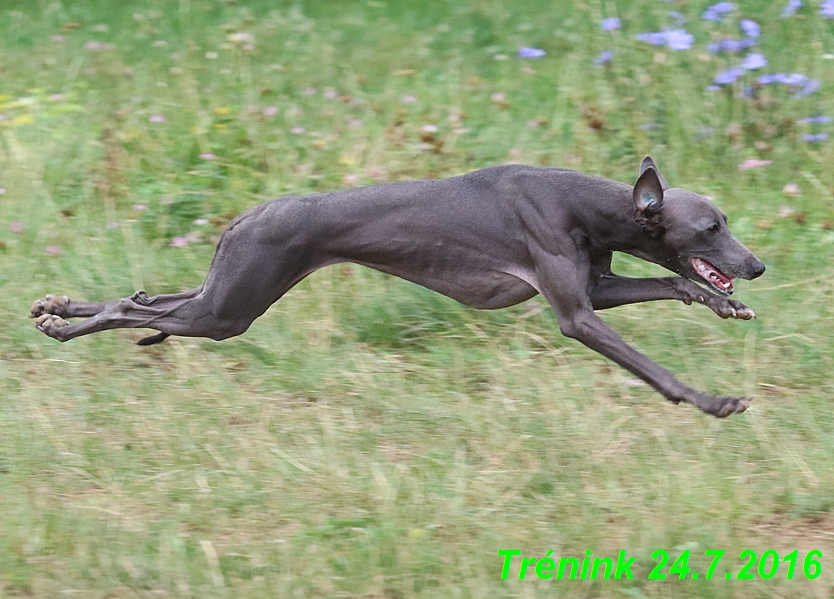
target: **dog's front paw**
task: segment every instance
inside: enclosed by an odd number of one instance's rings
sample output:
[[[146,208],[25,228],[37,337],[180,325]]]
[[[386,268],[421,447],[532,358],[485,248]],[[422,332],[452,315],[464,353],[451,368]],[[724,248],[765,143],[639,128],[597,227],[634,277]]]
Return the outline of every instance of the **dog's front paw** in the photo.
[[[61,314],[69,303],[69,297],[62,295],[49,294],[44,298],[36,300],[33,304],[30,310],[29,318],[38,318],[43,315],[48,314]]]
[[[755,319],[756,315],[754,311],[740,302],[734,300],[716,296],[706,298],[705,304],[719,316],[724,319],[731,318],[746,320]]]
[[[64,341],[63,329],[71,324],[58,316],[50,314],[43,314],[36,319],[35,324],[37,329],[48,336],[56,339],[60,341]]]
[[[747,410],[753,399],[744,397],[740,398],[736,397],[717,397],[700,394],[694,403],[703,411],[718,418],[725,418],[733,414],[741,413]]]

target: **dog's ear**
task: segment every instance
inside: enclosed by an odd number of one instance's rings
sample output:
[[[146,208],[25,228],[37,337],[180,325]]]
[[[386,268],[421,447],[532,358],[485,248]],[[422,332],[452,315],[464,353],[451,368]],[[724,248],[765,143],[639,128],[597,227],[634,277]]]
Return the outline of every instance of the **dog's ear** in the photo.
[[[633,198],[638,213],[647,216],[658,213],[662,206],[664,189],[659,175],[653,167],[649,166],[643,170],[633,189]]]
[[[633,189],[633,199],[635,207],[635,219],[649,236],[656,237],[662,233],[661,218],[661,211],[663,204],[663,190],[660,178],[654,168],[650,166],[644,170],[638,179]]]
[[[650,155],[646,155],[643,159],[640,166],[640,176],[649,168],[653,168],[658,176],[662,190],[664,191],[669,189],[669,185],[667,181],[660,171],[656,164],[653,160]]]

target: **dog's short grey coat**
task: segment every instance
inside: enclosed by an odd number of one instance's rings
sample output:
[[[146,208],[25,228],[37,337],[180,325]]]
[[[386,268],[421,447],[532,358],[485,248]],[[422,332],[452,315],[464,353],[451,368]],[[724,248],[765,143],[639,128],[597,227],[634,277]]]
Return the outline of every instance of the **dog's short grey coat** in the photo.
[[[40,331],[60,341],[113,328],[146,327],[162,332],[139,343],[151,344],[171,335],[206,337],[219,340],[242,334],[268,307],[311,272],[334,263],[352,262],[404,278],[479,309],[495,309],[517,304],[541,293],[556,312],[562,333],[605,355],[640,378],[673,402],[688,401],[707,413],[722,417],[747,409],[747,398],[715,397],[693,390],[624,342],[593,311],[632,303],[666,299],[703,303],[723,318],[753,318],[753,310],[725,296],[732,292],[732,277],[752,279],[762,274],[766,267],[729,232],[726,217],[709,200],[691,191],[670,188],[650,157],[645,157],[635,187],[570,170],[513,165],[488,168],[450,179],[399,182],[302,197],[285,197],[253,208],[233,220],[222,236],[204,285],[184,293],[151,297],[141,291],[128,298],[102,303],[85,303],[54,295],[35,302],[30,315]],[[618,276],[609,270],[613,251],[625,252],[665,267],[681,276],[637,279]],[[63,318],[90,317],[72,325]]]

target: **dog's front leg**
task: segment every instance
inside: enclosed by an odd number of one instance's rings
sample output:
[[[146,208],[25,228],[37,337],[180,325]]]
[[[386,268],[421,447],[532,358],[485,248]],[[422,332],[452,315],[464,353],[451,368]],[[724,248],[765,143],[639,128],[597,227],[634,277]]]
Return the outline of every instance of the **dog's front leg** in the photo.
[[[722,318],[734,318],[746,320],[755,318],[755,312],[740,302],[711,293],[685,278],[676,276],[653,278],[631,278],[609,273],[600,276],[592,282],[590,296],[594,310],[601,310],[628,304],[662,300],[678,300],[688,305],[694,302],[706,305]]]
[[[562,333],[607,357],[646,382],[672,402],[677,403],[684,401],[694,404],[706,413],[719,417],[724,417],[746,410],[750,403],[748,398],[721,397],[711,396],[688,387],[679,381],[669,372],[630,346],[594,313],[591,299],[586,292],[590,270],[582,265],[580,260],[572,260],[564,256],[547,255],[537,264],[536,273],[543,294],[556,312]]]

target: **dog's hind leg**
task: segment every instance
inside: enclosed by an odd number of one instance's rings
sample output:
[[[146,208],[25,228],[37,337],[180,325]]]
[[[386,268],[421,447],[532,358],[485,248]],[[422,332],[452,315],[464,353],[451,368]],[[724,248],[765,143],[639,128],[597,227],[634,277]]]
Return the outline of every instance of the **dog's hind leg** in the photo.
[[[166,335],[176,335],[206,337],[218,339],[238,334],[246,329],[229,323],[220,321],[212,315],[210,298],[199,296],[191,296],[188,291],[179,297],[169,296],[166,301],[155,306],[143,300],[148,296],[140,292],[130,297],[105,303],[105,308],[93,316],[76,323],[71,323],[54,314],[44,314],[36,318],[36,326],[41,332],[62,342],[81,336],[105,330],[120,328],[150,328],[155,329]]]
[[[117,306],[121,300],[113,300],[106,302],[80,302],[63,295],[50,295],[35,301],[31,309],[29,317],[40,319],[38,329],[51,335],[46,329],[56,330],[67,326],[63,318],[86,317],[92,317]],[[161,308],[166,305],[173,306],[185,299],[193,298],[202,290],[202,286],[177,294],[163,294],[150,297],[143,291],[138,291],[129,299],[136,303],[144,306]],[[136,343],[140,345],[150,345],[163,342],[170,334],[161,332],[155,335],[144,338]],[[54,318],[40,317],[51,314]]]
[[[179,294],[150,297],[140,291],[129,297],[101,304],[75,304],[78,309],[72,309],[74,302],[68,302],[61,312],[69,317],[97,310],[90,318],[72,324],[59,315],[46,312],[36,318],[36,326],[41,332],[62,342],[84,335],[117,328],[152,328],[163,334],[145,339],[143,345],[161,341],[168,335],[203,337],[219,340],[242,334],[255,319],[303,277],[296,275],[276,277],[252,267],[251,261],[244,257],[218,277],[213,276],[214,266],[204,286]]]
[[[48,294],[43,298],[36,300],[33,304],[30,311],[29,318],[37,318],[43,315],[55,315],[63,318],[80,317],[90,317],[101,312],[115,302],[80,302],[73,300],[64,295],[58,295]]]
[[[36,301],[32,315],[36,317],[36,326],[41,332],[62,342],[96,332],[119,328],[152,328],[165,335],[204,337],[220,340],[241,334],[281,296],[310,272],[333,261],[324,258],[315,250],[308,234],[303,232],[294,219],[274,218],[285,215],[265,213],[270,204],[256,208],[233,221],[221,239],[205,282],[202,286],[183,293],[150,297],[143,292],[118,300],[96,304],[50,299]],[[88,319],[70,324],[63,317],[91,315]],[[145,344],[161,341],[164,337],[157,335],[146,340]]]
[[[63,295],[57,295],[49,294],[33,303],[29,314],[29,318],[37,318],[45,314],[51,314],[62,318],[91,317],[117,304],[119,300],[113,300],[106,302],[80,302]],[[143,291],[138,291],[132,297],[137,301],[146,305],[155,305],[160,306],[166,302],[196,296],[201,290],[203,286],[178,294],[164,294],[150,297]]]

